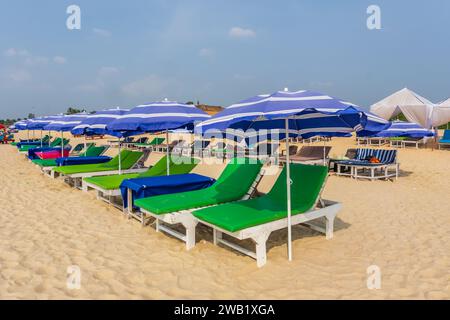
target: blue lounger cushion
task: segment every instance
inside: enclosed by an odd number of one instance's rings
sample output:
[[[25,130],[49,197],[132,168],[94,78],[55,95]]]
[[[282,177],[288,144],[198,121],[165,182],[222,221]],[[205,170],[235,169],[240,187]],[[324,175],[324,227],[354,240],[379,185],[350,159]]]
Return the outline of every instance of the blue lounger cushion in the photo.
[[[79,157],[64,157],[56,159],[56,162],[57,166],[81,165],[86,164],[96,164],[109,162],[112,158],[107,156],[89,157],[85,157],[81,156]]]
[[[197,174],[181,174],[177,175],[160,176],[144,178],[140,178],[124,180],[120,186],[124,207],[128,208],[127,189],[132,189],[133,200],[138,199],[145,198],[153,196],[170,194],[191,191],[198,190],[210,187],[215,181],[215,179]]]

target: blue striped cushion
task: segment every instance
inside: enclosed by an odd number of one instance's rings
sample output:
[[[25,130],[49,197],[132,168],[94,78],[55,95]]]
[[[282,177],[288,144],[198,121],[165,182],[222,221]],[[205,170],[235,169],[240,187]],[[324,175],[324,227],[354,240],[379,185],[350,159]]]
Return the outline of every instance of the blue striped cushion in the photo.
[[[381,163],[386,164],[391,164],[396,162],[397,150],[387,150],[365,149],[357,149],[356,159],[359,160],[365,160],[367,157],[372,156],[380,160]]]

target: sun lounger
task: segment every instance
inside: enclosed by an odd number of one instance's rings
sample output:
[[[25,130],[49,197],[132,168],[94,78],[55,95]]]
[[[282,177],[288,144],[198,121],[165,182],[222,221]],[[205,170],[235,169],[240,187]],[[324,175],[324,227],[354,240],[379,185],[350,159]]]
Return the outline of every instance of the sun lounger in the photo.
[[[27,153],[29,149],[39,148],[41,145],[40,141],[35,143],[31,143],[22,145],[23,144],[19,144],[17,145],[19,153]],[[56,147],[60,146],[61,142],[61,138],[55,138],[49,145],[47,140],[47,142],[45,145],[43,144],[42,143],[43,147]]]
[[[70,152],[68,149],[64,149],[61,153],[61,150],[54,150],[38,152],[35,153],[38,158],[43,160],[50,159],[56,159],[62,157],[68,157]]]
[[[184,142],[184,140],[173,140],[169,145],[169,146],[163,143],[162,144],[154,145],[152,148],[153,151],[160,152],[165,152],[167,151],[167,147],[169,148],[169,152],[172,152],[173,149],[177,147],[177,145]]]
[[[133,143],[133,146],[137,148],[146,148],[151,149],[155,146],[162,144],[165,140],[165,138],[155,138],[149,143]]]
[[[324,159],[326,160],[331,150],[330,146],[304,146],[295,154],[290,156],[290,160],[292,163],[315,164],[324,164]],[[286,162],[286,156],[281,156],[278,160],[282,163]]]
[[[271,158],[275,156],[279,147],[279,145],[278,144],[270,143],[260,143],[250,148],[245,151],[248,156],[252,157],[256,157],[259,159],[264,159]]]
[[[119,157],[118,155],[108,162],[99,164],[74,165],[72,166],[56,167],[52,169],[51,176],[54,178],[59,175],[64,176],[69,181],[74,180],[74,186],[76,187],[81,186],[81,179],[89,177],[111,175],[122,173],[122,174],[135,173],[140,173],[145,171],[148,169],[143,167],[143,163],[145,154],[143,152],[139,152],[127,150],[123,150],[121,153],[121,170],[119,173]]]
[[[41,145],[41,140],[36,140],[32,141],[24,141],[18,142],[17,144],[13,144],[18,148],[20,148],[23,146],[35,146],[37,147]],[[42,145],[47,145],[50,139],[50,136],[47,135],[43,137],[42,141]]]
[[[139,208],[144,220],[148,216],[156,218],[156,230],[165,232],[185,242],[188,250],[195,246],[195,230],[197,223],[196,219],[192,216],[191,211],[201,208],[244,199],[250,198],[261,178],[262,165],[259,161],[255,164],[250,164],[249,159],[242,159],[234,158],[227,166],[215,183],[210,187],[205,189],[169,195],[158,196],[135,200],[135,206]],[[182,224],[186,231],[184,236],[167,225]],[[128,210],[132,209],[132,206],[128,206]]]
[[[80,154],[76,157],[67,157],[55,159],[50,159],[46,160],[38,159],[32,160],[33,163],[37,165],[40,169],[46,173],[50,172],[53,167],[80,164],[86,164],[103,163],[112,159],[109,157],[100,157],[108,148],[108,146],[99,146],[91,145],[87,150]]]
[[[347,160],[354,160],[356,157],[357,153],[357,149],[355,148],[349,148],[351,149],[347,149],[346,153],[343,157],[337,158],[330,158],[328,162],[329,171],[330,170],[337,172],[337,163]],[[341,168],[341,172],[342,171],[345,169]]]
[[[124,213],[128,214],[129,218],[134,218],[141,222],[145,227],[146,221],[145,217],[140,211],[134,212],[134,201],[139,199],[170,194],[187,192],[204,189],[209,187],[216,181],[213,178],[196,174],[189,173],[187,174],[180,174],[165,176],[159,176],[124,180],[120,187],[122,194]]]
[[[193,215],[201,223],[213,228],[214,234],[214,244],[222,244],[232,248],[257,260],[257,266],[262,268],[266,263],[266,242],[273,231],[288,228],[286,196],[286,169],[284,169],[269,193],[260,197],[193,211]],[[320,197],[328,175],[327,167],[298,164],[290,164],[292,184],[291,189],[292,198],[291,207],[291,225],[306,224],[315,230],[326,234],[326,239],[331,239],[333,235],[334,220],[337,213],[341,208],[341,204],[335,202],[321,200]],[[256,245],[256,251],[248,250],[223,238],[223,234],[239,240],[252,239]],[[325,229],[309,223],[314,220],[325,220]]]
[[[20,153],[25,153],[30,160],[36,159],[38,157],[34,154],[37,152],[47,151],[56,150],[61,150],[61,143],[63,143],[63,146],[66,147],[70,148],[69,144],[70,140],[66,139],[62,140],[61,138],[57,138],[52,142],[50,146],[42,147],[37,147],[27,148],[26,146],[20,149],[19,150]]]
[[[439,145],[439,149],[440,149],[445,146],[450,146],[450,130],[445,130],[442,139],[440,139],[438,143]]]
[[[190,157],[193,156],[203,157],[203,151],[210,145],[210,141],[203,140],[197,140],[190,146],[182,149],[182,155]]]
[[[357,137],[357,144],[358,146],[364,144],[368,145],[369,146],[378,146],[380,147],[385,144],[389,143],[389,141],[387,138],[379,137]]]
[[[146,144],[148,140],[148,137],[142,137],[132,142],[124,142],[123,145],[126,148],[131,148],[135,147],[136,144]]]
[[[397,161],[397,150],[367,149],[357,149],[355,160],[349,160],[337,161],[337,171],[336,175],[345,176],[349,176],[356,179],[360,178],[373,180],[378,179],[388,179],[392,177],[398,178],[399,170],[399,164]],[[373,157],[379,159],[380,163],[372,163],[367,159]],[[368,171],[370,175],[360,175],[360,169],[364,172]],[[350,168],[350,173],[344,172],[341,168]],[[393,167],[394,171],[390,171]]]
[[[165,155],[153,166],[149,168],[144,172],[127,174],[102,176],[98,177],[84,178],[82,184],[82,190],[87,191],[93,189],[97,190],[98,199],[104,200],[109,203],[112,203],[112,197],[117,197],[122,195],[120,188],[121,185],[124,180],[131,179],[159,176],[167,175],[167,159]],[[192,159],[170,157],[169,168],[171,174],[182,174],[190,172],[197,165],[199,161]]]

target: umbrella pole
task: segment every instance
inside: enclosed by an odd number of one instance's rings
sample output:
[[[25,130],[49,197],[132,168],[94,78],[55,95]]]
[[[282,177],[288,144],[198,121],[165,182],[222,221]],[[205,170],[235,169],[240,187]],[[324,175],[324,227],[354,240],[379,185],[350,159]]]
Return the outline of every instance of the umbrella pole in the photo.
[[[49,137],[48,146],[50,147],[51,146],[51,142],[50,135],[51,131],[49,129],[48,133]]]
[[[118,149],[119,155],[118,153],[119,161],[119,175],[121,175],[121,170],[122,172],[121,167],[122,169],[121,156],[121,140],[119,137]]]
[[[41,142],[41,149],[43,146],[43,131],[41,128],[41,140],[40,138]]]
[[[289,119],[287,118],[285,119],[286,147],[286,174],[287,196],[287,206],[288,228],[288,260],[292,262],[292,237],[291,214],[291,188],[290,167],[290,163],[289,140]]]
[[[326,141],[324,137],[323,150],[323,156],[324,166],[326,163]]]
[[[87,149],[87,139],[85,134],[84,136],[84,156],[87,156],[87,151],[86,153]]]
[[[166,175],[170,175],[170,161],[169,156],[170,158],[169,145],[169,133],[167,128],[166,131]]]
[[[30,139],[29,130],[27,128],[27,140],[29,143]]]
[[[64,144],[63,131],[61,131],[61,157],[64,157]]]

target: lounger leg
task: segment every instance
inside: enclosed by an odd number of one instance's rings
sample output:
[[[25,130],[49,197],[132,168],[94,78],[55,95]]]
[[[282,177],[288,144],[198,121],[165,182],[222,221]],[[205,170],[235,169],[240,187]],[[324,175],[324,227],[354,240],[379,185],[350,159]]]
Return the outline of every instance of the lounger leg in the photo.
[[[334,222],[336,215],[337,214],[330,214],[326,216],[326,222],[325,220],[326,228],[326,239],[329,240],[333,238],[334,226]]]
[[[374,181],[375,177],[375,168],[371,168],[371,181]]]
[[[81,181],[81,187],[83,192],[88,192],[88,187],[86,183],[85,183],[83,179]]]
[[[258,238],[253,238],[254,241],[256,245],[256,253],[257,267],[262,267],[266,264],[267,260],[267,256],[266,243],[270,234],[271,233],[264,233],[257,237]]]
[[[222,238],[222,232],[219,231],[215,229],[213,229],[213,241],[214,245],[218,245],[218,244]]]
[[[186,229],[186,248],[187,250],[191,250],[195,245],[196,241],[195,239],[196,227],[198,223],[198,221],[194,220],[189,220],[191,221],[186,221],[182,223],[183,225]]]

